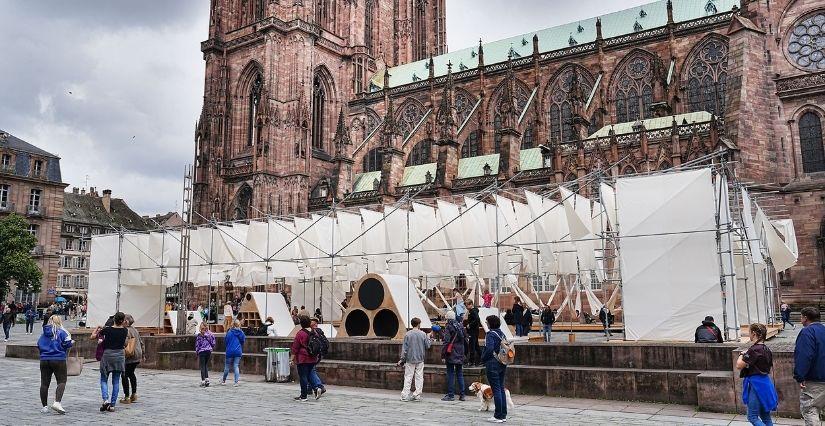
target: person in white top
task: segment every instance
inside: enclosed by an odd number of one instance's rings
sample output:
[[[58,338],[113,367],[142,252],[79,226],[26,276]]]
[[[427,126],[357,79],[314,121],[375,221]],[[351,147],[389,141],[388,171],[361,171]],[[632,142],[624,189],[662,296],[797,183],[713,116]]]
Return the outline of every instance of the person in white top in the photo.
[[[227,302],[224,306],[224,317],[225,315],[224,324],[224,330],[228,331],[232,326],[233,322],[233,310],[231,305]]]

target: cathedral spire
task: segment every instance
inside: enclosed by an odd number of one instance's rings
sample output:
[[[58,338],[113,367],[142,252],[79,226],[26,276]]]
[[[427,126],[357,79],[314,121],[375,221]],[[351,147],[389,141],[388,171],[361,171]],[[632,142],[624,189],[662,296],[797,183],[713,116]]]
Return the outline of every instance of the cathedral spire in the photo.
[[[342,107],[339,111],[338,120],[333,141],[333,145],[335,148],[336,157],[347,157],[346,146],[353,144],[350,138],[349,133],[344,121],[344,112]]]
[[[484,53],[483,48],[482,41],[483,40],[479,39],[478,50],[478,66],[479,68],[483,68],[484,64]]]
[[[452,63],[448,62],[447,66],[448,68],[447,79],[443,91],[442,97],[436,117],[439,131],[439,140],[445,140],[454,141],[456,136],[457,128],[456,124],[454,97],[454,82],[452,72]]]
[[[500,113],[502,117],[502,128],[508,129],[506,128],[514,129],[517,127],[518,113],[517,108],[517,104],[515,96],[515,76],[513,68],[512,52],[508,55],[507,64],[507,73],[504,81],[503,90],[501,97]]]

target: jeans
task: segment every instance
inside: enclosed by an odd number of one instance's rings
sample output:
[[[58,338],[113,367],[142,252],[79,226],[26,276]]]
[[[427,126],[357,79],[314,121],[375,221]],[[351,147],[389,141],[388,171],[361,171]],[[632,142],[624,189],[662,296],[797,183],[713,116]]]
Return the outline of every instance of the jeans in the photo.
[[[3,329],[6,341],[7,340],[8,340],[10,336],[10,329],[12,325],[12,323],[5,323],[4,321],[3,325]]]
[[[749,391],[747,409],[747,418],[753,426],[772,426],[773,424],[771,418],[770,411],[764,408],[763,404],[759,400],[755,388],[751,386]]]
[[[506,419],[507,415],[507,402],[505,392],[505,381],[506,365],[500,363],[496,360],[491,360],[486,363],[486,373],[488,382],[492,389],[495,408],[494,417],[497,419]]]
[[[309,363],[302,363],[297,365],[297,368],[301,390],[300,397],[302,398],[306,398],[311,389],[310,381],[310,377],[315,364]]]
[[[137,394],[137,379],[135,373],[136,368],[138,367],[139,363],[126,363],[126,370],[122,378],[122,385],[124,392],[124,396],[128,397],[132,394]],[[130,383],[131,385],[131,392],[130,389]]]
[[[119,392],[120,381],[122,372],[120,371],[112,371],[107,374],[101,371],[100,378],[100,385],[103,402],[109,400],[108,379],[110,373],[112,377],[112,392],[110,402],[111,406],[115,406]]]
[[[523,334],[523,326],[520,324],[516,324],[515,327],[515,332],[516,336],[522,336]]]
[[[807,426],[820,425],[820,413],[825,407],[825,382],[820,382],[806,381],[806,388],[800,393],[800,408],[802,416],[805,421]]]
[[[458,363],[453,363],[447,362],[446,366],[447,374],[447,396],[452,397],[455,395],[454,388],[455,382],[457,378],[459,392],[457,393],[461,396],[465,395],[464,394],[465,384],[463,374],[463,368],[462,364]]]
[[[542,332],[544,339],[545,342],[549,342],[551,341],[551,337],[552,325],[550,324],[543,324],[542,327]]]
[[[26,323],[26,333],[33,333],[34,327],[34,320],[27,320]]]
[[[242,356],[229,357],[228,355],[225,359],[225,363],[223,375],[222,382],[225,382],[229,373],[230,365],[232,366],[234,375],[234,382],[238,383],[240,375],[239,370],[239,364]]]
[[[782,312],[781,317],[783,324],[783,329],[786,323],[787,324],[793,327],[794,327],[794,325],[790,320],[790,313],[787,314],[783,313]]]
[[[203,351],[198,354],[199,361],[199,365],[201,376],[202,381],[208,380],[209,367],[209,363],[211,356],[211,351]]]
[[[60,402],[64,393],[67,379],[67,366],[65,360],[57,360],[47,361],[41,360],[40,363],[41,381],[40,390],[40,398],[43,407],[47,406],[48,389],[50,387],[52,375],[54,375],[57,382],[57,386],[55,396],[55,401]]]
[[[312,368],[309,375],[309,380],[311,389],[321,389],[325,387],[317,371],[317,363],[312,365]]]

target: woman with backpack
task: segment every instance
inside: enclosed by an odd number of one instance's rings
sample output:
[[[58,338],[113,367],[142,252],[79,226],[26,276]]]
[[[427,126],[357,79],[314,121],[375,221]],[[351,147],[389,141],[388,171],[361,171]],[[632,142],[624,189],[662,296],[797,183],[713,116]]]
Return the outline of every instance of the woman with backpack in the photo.
[[[91,337],[92,340],[102,339],[102,347],[103,351],[100,361],[100,386],[102,397],[102,404],[100,408],[100,412],[113,412],[117,401],[121,376],[125,369],[125,356],[124,351],[128,334],[128,330],[124,327],[125,315],[121,312],[117,312],[113,317],[113,325],[103,328],[99,326],[92,332]],[[111,374],[112,380],[112,389],[111,398],[109,398],[108,380]]]
[[[482,356],[482,360],[485,364],[487,379],[492,391],[495,407],[494,416],[487,420],[494,423],[505,423],[507,414],[507,401],[505,393],[505,381],[506,365],[500,361],[500,356],[509,357],[509,353],[501,353],[502,346],[502,341],[506,341],[505,336],[501,330],[501,319],[496,315],[491,315],[486,318],[489,332],[486,335],[484,352]]]
[[[199,365],[201,376],[201,387],[209,387],[209,363],[215,344],[215,337],[208,328],[206,321],[200,323],[199,333],[196,335],[195,348],[199,361]]]
[[[43,333],[38,340],[37,344],[40,355],[40,370],[41,374],[40,397],[42,405],[42,412],[46,413],[51,409],[60,414],[65,414],[65,410],[62,406],[61,402],[67,380],[67,358],[68,350],[74,345],[70,335],[63,327],[62,321],[59,316],[53,316],[43,329]],[[56,377],[57,384],[54,403],[49,407],[47,400],[52,374]]]
[[[444,344],[442,344],[441,357],[445,360],[447,373],[447,393],[442,399],[442,401],[454,401],[455,397],[454,387],[456,381],[458,382],[459,396],[459,401],[465,401],[464,391],[465,387],[462,367],[465,359],[466,349],[466,334],[462,325],[456,318],[456,313],[452,311],[448,311],[446,315],[447,321],[444,337]]]
[[[124,351],[125,355],[125,364],[126,368],[125,373],[122,378],[122,384],[124,392],[124,397],[119,401],[126,404],[132,403],[137,401],[137,379],[135,371],[138,366],[144,359],[144,344],[137,329],[133,326],[134,320],[131,315],[126,315],[124,324],[127,328],[128,333],[126,346]]]
[[[311,387],[310,382],[310,377],[313,367],[318,361],[317,357],[310,354],[309,345],[311,334],[311,321],[308,316],[302,315],[299,318],[301,329],[297,332],[290,349],[290,362],[292,366],[296,364],[301,388],[300,395],[293,399],[300,402],[306,402]]]
[[[225,336],[225,343],[226,349],[224,370],[221,385],[225,385],[231,364],[234,374],[234,386],[238,388],[240,375],[239,370],[239,365],[242,355],[244,342],[246,337],[241,328],[240,320],[235,319],[232,324],[232,328],[228,330]]]

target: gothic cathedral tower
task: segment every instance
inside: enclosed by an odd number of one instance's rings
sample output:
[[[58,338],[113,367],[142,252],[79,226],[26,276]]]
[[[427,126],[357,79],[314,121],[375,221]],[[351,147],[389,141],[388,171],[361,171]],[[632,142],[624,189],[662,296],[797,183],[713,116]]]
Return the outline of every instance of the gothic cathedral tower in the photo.
[[[446,52],[445,0],[211,0],[209,38],[200,45],[206,64],[203,108],[195,132],[195,166],[193,220],[200,222],[210,218],[225,220],[307,212],[309,195],[317,181],[334,176],[341,152],[339,116],[346,116],[348,103],[366,91],[369,78],[384,68]]]

